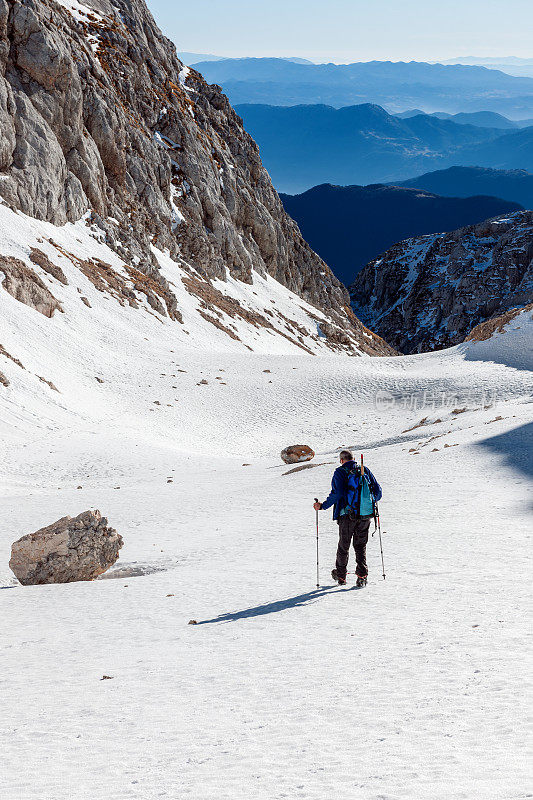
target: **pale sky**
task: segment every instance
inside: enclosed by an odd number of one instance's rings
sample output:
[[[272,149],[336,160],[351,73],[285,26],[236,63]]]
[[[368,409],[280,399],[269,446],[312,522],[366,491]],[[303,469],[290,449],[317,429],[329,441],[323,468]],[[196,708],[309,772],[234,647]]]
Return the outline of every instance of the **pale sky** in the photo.
[[[238,57],[247,56],[299,56],[319,61],[412,60],[433,61],[462,56],[516,56],[533,59],[533,0],[329,0],[250,0],[146,0],[163,32],[175,42],[178,50]]]

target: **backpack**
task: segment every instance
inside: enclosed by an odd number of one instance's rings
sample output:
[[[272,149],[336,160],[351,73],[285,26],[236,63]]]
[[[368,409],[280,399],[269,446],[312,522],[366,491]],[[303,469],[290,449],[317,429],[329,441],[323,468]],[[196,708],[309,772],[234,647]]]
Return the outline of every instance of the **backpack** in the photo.
[[[365,474],[361,475],[361,469],[358,465],[348,472],[347,501],[349,509],[362,517],[372,517],[374,514],[374,501],[368,480]]]

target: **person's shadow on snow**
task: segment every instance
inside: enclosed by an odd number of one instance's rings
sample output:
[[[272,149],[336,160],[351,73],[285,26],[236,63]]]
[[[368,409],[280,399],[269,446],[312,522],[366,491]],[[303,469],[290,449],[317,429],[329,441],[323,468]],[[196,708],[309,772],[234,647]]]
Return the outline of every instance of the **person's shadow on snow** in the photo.
[[[240,619],[275,613],[292,608],[306,605],[325,595],[332,593],[351,591],[356,590],[356,586],[348,587],[341,587],[334,585],[319,588],[312,591],[282,600],[272,602],[239,611],[219,615],[218,617],[206,620],[198,620],[197,625],[236,621]]]

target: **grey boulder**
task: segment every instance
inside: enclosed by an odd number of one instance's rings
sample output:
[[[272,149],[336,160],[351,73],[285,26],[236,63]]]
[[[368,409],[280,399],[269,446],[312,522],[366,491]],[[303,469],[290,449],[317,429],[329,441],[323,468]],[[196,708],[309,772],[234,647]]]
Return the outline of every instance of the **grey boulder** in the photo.
[[[9,566],[22,585],[30,585],[93,580],[116,562],[123,543],[122,537],[112,528],[107,525],[107,520],[98,510],[92,511],[88,510],[74,518],[66,516],[46,527],[25,536],[13,543]]]

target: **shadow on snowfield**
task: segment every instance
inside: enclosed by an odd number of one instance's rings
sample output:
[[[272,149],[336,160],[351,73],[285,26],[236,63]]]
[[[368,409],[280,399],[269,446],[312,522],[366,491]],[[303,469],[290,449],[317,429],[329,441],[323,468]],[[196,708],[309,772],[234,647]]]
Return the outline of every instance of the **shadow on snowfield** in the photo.
[[[215,623],[230,622],[252,617],[275,613],[289,609],[304,606],[327,594],[356,590],[355,586],[340,589],[338,586],[328,586],[285,599],[234,612],[223,614],[211,619],[198,621],[197,625]]]
[[[525,474],[529,478],[533,478],[533,423],[527,423],[508,432],[477,442],[476,446],[487,448],[495,454],[505,457],[506,465]]]

